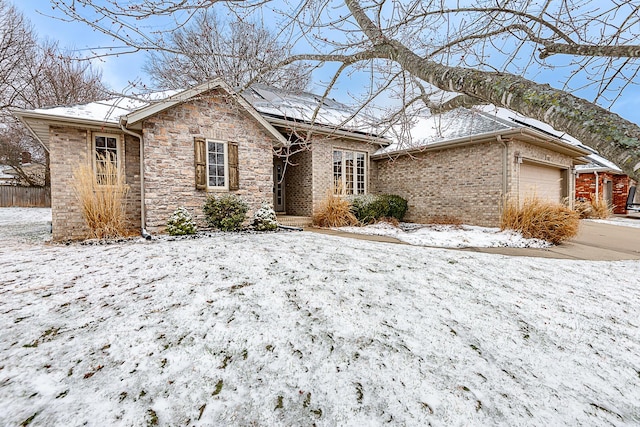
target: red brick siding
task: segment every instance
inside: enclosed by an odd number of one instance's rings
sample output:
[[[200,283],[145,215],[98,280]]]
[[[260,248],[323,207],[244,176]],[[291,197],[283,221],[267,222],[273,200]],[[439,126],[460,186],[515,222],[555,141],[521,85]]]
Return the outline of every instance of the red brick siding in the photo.
[[[602,172],[597,174],[599,196],[602,197],[604,193],[605,185],[606,180],[612,181],[613,211],[616,214],[627,214],[626,204],[629,188],[632,182],[627,175],[618,174],[614,174],[607,172]],[[594,172],[588,173],[581,173],[576,176],[576,188],[575,195],[576,199],[593,200],[596,196],[596,176]]]

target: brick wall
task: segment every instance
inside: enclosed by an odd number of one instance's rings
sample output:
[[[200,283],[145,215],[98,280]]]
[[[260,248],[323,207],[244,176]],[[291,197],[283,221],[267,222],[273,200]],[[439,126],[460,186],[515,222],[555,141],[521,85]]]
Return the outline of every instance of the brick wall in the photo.
[[[612,196],[613,212],[616,214],[627,214],[626,204],[629,188],[632,184],[631,180],[627,175],[615,174],[604,172],[598,174],[598,192],[600,197],[603,197],[607,180],[612,182]],[[596,196],[596,174],[592,172],[590,173],[581,173],[577,175],[575,187],[575,199],[593,200]]]
[[[290,163],[287,167],[285,174],[285,208],[288,215],[310,216],[313,214],[312,197],[313,191],[312,184],[312,155],[310,150],[305,150],[291,156]]]
[[[53,240],[57,241],[81,239],[86,237],[89,231],[83,217],[80,203],[75,195],[73,173],[80,165],[87,164],[92,161],[93,146],[91,136],[93,131],[86,129],[51,126],[49,131],[50,135],[50,161],[51,183],[52,221]],[[139,152],[139,145],[137,139],[127,136],[124,143],[124,169],[127,183],[130,189],[127,207],[127,219],[132,229],[140,229],[140,201]],[[122,139],[123,135],[114,129],[112,133]],[[111,133],[101,129],[99,133]]]
[[[455,219],[464,223],[485,226],[498,226],[500,221],[501,203],[505,198],[517,200],[518,194],[519,158],[535,161],[571,170],[572,161],[570,157],[545,148],[519,141],[506,141],[506,189],[503,168],[505,149],[501,143],[495,142],[478,143],[396,157],[378,159],[372,171],[374,193],[384,193],[397,194],[407,199],[409,204],[406,220],[425,224],[434,220]],[[573,185],[571,179],[566,182],[567,194],[572,194]],[[568,179],[573,176],[567,173]]]
[[[368,163],[368,179],[367,186],[369,194],[372,188],[371,179],[371,161],[369,156],[376,152],[380,146],[361,142],[357,142],[339,138],[317,138],[312,141],[313,183],[312,206],[313,211],[318,210],[323,201],[327,196],[328,191],[333,191],[333,150],[337,149],[358,151],[368,153],[367,159]]]
[[[390,159],[384,158],[377,161],[377,176],[374,189],[378,193],[398,194],[408,200],[409,207],[406,217],[407,221],[426,223],[445,217],[462,221],[463,223],[490,226],[497,225],[499,218],[500,201],[502,197],[502,145],[495,142],[469,145],[436,151],[429,151]]]
[[[229,192],[237,195],[250,205],[249,217],[262,202],[273,203],[273,137],[231,97],[217,89],[186,103],[180,104],[146,119],[142,125],[145,144],[145,200],[147,227],[150,232],[162,232],[170,215],[181,205],[187,207],[202,224],[203,220],[202,207],[208,194],[219,195],[227,192],[212,191],[195,190],[194,146],[194,136],[238,143],[239,177],[239,190]]]

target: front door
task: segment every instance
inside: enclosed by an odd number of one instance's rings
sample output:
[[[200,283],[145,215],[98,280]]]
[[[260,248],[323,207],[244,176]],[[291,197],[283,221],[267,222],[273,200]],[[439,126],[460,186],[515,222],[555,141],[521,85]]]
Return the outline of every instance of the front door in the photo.
[[[273,189],[274,197],[274,210],[277,212],[285,212],[285,193],[284,170],[284,162],[280,159],[274,159],[274,191]]]

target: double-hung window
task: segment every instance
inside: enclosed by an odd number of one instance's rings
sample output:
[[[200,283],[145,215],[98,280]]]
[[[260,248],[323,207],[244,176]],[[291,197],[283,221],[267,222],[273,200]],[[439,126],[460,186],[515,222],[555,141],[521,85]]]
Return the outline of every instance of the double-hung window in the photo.
[[[120,139],[119,135],[100,133],[93,133],[93,143],[95,156],[94,161],[94,166],[97,182],[102,185],[113,185],[117,182],[120,169],[121,156],[120,151]]]
[[[367,169],[366,165],[367,153],[347,150],[333,149],[333,167],[334,189],[335,194],[354,195],[365,194],[367,190]]]

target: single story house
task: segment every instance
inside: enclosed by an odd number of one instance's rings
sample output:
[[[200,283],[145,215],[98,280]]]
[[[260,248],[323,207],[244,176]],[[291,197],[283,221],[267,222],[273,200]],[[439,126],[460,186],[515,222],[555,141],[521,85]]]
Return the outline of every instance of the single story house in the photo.
[[[126,217],[132,226],[153,233],[162,233],[168,219],[178,206],[186,206],[202,221],[202,206],[208,194],[235,194],[245,200],[253,211],[264,202],[272,203],[276,211],[290,215],[312,216],[328,193],[339,186],[344,194],[395,193],[409,200],[408,220],[426,221],[435,216],[451,216],[470,224],[495,225],[499,222],[501,199],[506,198],[520,200],[531,193],[558,202],[574,193],[574,166],[583,163],[587,150],[535,129],[514,126],[481,112],[451,113],[452,121],[472,126],[458,126],[458,133],[440,133],[436,138],[403,145],[377,132],[366,117],[356,114],[343,104],[308,93],[293,93],[257,84],[239,94],[219,79],[183,91],[162,93],[143,100],[123,97],[76,106],[13,111],[50,153],[53,240],[82,239],[87,233],[80,206],[73,189],[74,171],[82,164],[95,164],[97,154],[108,155],[131,188]]]

